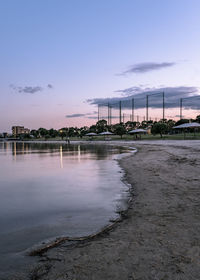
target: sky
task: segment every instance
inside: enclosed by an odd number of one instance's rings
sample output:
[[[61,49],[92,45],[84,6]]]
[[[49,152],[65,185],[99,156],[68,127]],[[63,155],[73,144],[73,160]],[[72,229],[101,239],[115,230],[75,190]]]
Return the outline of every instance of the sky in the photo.
[[[96,122],[98,104],[110,100],[147,92],[153,92],[165,89],[175,98],[180,98],[180,88],[184,97],[195,94],[199,94],[200,80],[200,0],[194,0],[97,0],[0,0],[0,101],[0,132],[9,131],[13,125],[21,125],[33,129],[41,127],[58,129],[62,127],[91,125]]]

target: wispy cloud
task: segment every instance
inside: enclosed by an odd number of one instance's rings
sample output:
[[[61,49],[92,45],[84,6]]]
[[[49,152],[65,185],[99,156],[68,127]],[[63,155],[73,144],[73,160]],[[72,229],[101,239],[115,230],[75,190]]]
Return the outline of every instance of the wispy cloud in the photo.
[[[135,94],[133,95],[139,94],[145,91],[145,92],[149,90],[153,90],[153,88],[151,88],[140,86],[134,86],[132,87],[120,90],[117,90],[114,92],[119,93],[123,96],[126,97],[124,96],[129,96]]]
[[[42,91],[44,89],[40,86],[27,86],[23,87],[19,86],[11,85],[9,86],[16,92],[21,93],[25,93],[34,94],[34,93]]]
[[[22,93],[35,94],[35,93],[43,91],[45,88],[46,87],[36,86],[27,86],[21,87],[23,86],[18,86],[11,84],[10,87],[11,88],[16,92],[18,93]],[[48,84],[47,87],[49,89],[53,89],[53,86],[50,84]]]
[[[84,114],[77,114],[79,113],[75,114],[67,115],[64,117],[69,118],[74,118],[83,117],[86,115]]]
[[[98,116],[90,116],[86,118],[91,119],[97,120],[98,118]]]
[[[131,66],[126,70],[119,75],[133,74],[132,73],[138,74],[139,73],[144,73],[152,71],[159,70],[165,68],[171,67],[177,64],[174,62],[164,62],[160,63],[152,62],[145,62],[143,63],[135,64]]]
[[[131,109],[131,99],[134,98],[135,104],[135,109],[144,108],[146,105],[146,95],[149,94],[149,106],[153,108],[162,108],[162,92],[166,93],[165,94],[165,104],[166,108],[175,108],[179,107],[180,103],[180,98],[183,98],[183,105],[195,109],[200,108],[200,105],[197,99],[200,101],[200,95],[198,95],[198,87],[191,87],[182,86],[178,87],[166,87],[150,88],[134,87],[128,88],[121,90],[117,90],[116,92],[120,93],[122,97],[104,98],[96,98],[87,100],[88,103],[92,105],[106,105],[109,103],[112,108],[119,108],[119,101],[122,101],[122,105],[124,109]],[[193,98],[186,99],[191,96],[196,96]]]
[[[95,118],[97,117],[92,115],[95,115],[99,112],[96,111],[94,111],[90,113],[77,113],[64,116],[67,118],[73,118],[86,117],[91,118]]]

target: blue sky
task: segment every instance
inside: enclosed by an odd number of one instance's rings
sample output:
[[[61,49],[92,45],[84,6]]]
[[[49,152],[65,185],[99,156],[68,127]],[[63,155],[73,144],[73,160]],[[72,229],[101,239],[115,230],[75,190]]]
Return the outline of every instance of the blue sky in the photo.
[[[0,0],[0,36],[1,40],[0,49],[0,94],[1,98],[0,109],[1,114],[0,123],[0,131],[9,131],[12,125],[23,125],[30,128],[50,127],[59,128],[65,126],[91,124],[95,121],[86,117],[76,118],[66,118],[66,115],[91,113],[96,111],[96,106],[88,104],[86,100],[95,98],[120,97],[122,93],[116,91],[134,87],[149,88],[172,87],[197,87],[197,94],[200,84],[200,20],[199,16],[200,6],[200,0],[120,0],[70,0]],[[149,63],[160,65],[164,63],[171,63],[171,66],[157,68],[153,70],[135,72],[128,71],[138,65],[145,65]]]

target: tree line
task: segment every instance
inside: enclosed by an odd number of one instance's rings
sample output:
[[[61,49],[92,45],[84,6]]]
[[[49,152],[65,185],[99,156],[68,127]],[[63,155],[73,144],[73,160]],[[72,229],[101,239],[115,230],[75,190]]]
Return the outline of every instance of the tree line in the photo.
[[[88,133],[93,132],[98,134],[102,132],[109,131],[113,133],[122,137],[132,129],[140,128],[145,129],[150,128],[152,134],[160,134],[160,135],[172,133],[172,127],[185,123],[196,122],[200,123],[200,114],[194,119],[182,119],[177,122],[171,119],[169,120],[166,119],[158,121],[151,121],[153,120],[138,122],[133,121],[128,121],[125,123],[120,123],[109,125],[106,120],[99,120],[96,124],[89,127],[85,126],[80,128],[76,127],[64,127],[57,130],[52,128],[48,130],[44,128],[35,129],[31,130],[30,135],[23,135],[24,138],[28,138],[32,137],[36,138],[40,138],[42,137],[46,139],[51,138],[61,137],[63,139],[67,137],[77,137],[81,138]]]

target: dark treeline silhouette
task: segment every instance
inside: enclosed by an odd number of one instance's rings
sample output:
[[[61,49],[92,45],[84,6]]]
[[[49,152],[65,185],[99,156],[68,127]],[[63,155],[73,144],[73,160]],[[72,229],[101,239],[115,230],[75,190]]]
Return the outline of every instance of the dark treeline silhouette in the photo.
[[[44,139],[60,137],[61,139],[65,139],[69,137],[77,137],[81,138],[88,133],[93,132],[98,134],[102,132],[109,131],[117,135],[122,136],[130,131],[130,130],[138,128],[147,129],[151,129],[152,134],[161,134],[161,138],[163,134],[169,134],[174,132],[173,127],[180,124],[192,122],[196,122],[200,123],[200,114],[194,119],[180,119],[179,121],[175,121],[171,119],[168,120],[166,119],[158,121],[151,121],[153,120],[139,122],[133,121],[128,121],[125,123],[120,123],[109,125],[106,120],[99,120],[96,124],[89,127],[85,126],[80,128],[74,127],[64,127],[60,129],[56,130],[52,128],[50,129],[40,128],[36,130],[32,129],[29,135],[21,135],[21,138],[46,138]]]

